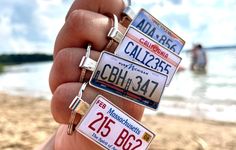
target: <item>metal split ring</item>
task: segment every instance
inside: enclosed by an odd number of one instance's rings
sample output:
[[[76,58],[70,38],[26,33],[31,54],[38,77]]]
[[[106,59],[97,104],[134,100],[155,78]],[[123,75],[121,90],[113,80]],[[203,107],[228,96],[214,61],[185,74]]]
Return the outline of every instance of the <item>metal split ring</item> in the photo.
[[[113,40],[118,43],[122,40],[123,36],[124,35],[120,32],[118,27],[119,27],[118,23],[119,24],[117,16],[114,14],[113,15],[113,23],[111,24],[113,24],[107,36],[112,40]]]
[[[84,82],[84,80],[86,73],[86,69],[84,68],[82,68],[79,80],[79,82]],[[87,46],[86,51],[85,58],[89,58],[91,50],[91,46],[93,46],[89,43]],[[84,58],[85,57],[81,58],[84,59]],[[81,66],[80,65],[80,67],[81,67]]]
[[[85,83],[83,83],[79,91],[77,96],[74,98],[69,107],[71,110],[71,115],[69,121],[67,132],[68,135],[72,135],[73,131],[75,130],[75,126],[74,122],[75,122],[76,115],[81,107],[77,107],[81,104],[81,101],[84,106],[85,104],[85,109],[88,109],[89,105],[90,104],[85,103],[87,102],[82,101],[82,95],[87,85],[86,81]],[[81,110],[81,112],[84,112],[82,113],[83,115],[85,110]]]
[[[125,7],[121,15],[121,19],[120,23],[125,27],[127,28],[130,24],[134,18],[135,17],[135,13],[131,6],[132,2],[131,4],[131,0],[123,0],[123,1],[125,5]]]
[[[110,50],[116,48],[119,43],[120,43],[124,36],[122,32],[119,29],[119,24],[117,16],[114,14],[111,15],[113,16],[109,15],[108,13],[108,16],[111,16],[113,18],[112,21],[112,26],[107,35],[107,36],[109,39],[109,41],[105,48],[105,50]]]

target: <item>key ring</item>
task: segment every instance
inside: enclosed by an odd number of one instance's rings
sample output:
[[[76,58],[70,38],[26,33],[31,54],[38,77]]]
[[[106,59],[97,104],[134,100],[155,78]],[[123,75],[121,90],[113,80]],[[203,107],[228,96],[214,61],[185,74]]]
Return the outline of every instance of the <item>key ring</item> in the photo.
[[[68,135],[72,135],[72,134],[75,129],[74,120],[75,122],[76,114],[78,113],[82,115],[84,115],[88,109],[89,108],[89,104],[86,102],[82,100],[82,95],[87,85],[87,82],[83,83],[79,91],[77,96],[74,98],[69,107],[71,110],[71,115],[69,121],[67,132]]]
[[[105,50],[107,50],[111,49],[111,46],[112,48],[114,43],[117,46],[120,42],[124,36],[122,32],[119,29],[119,24],[117,16],[114,14],[112,14],[112,26],[107,35],[108,38],[110,39],[108,43],[105,48]],[[111,14],[106,14],[109,16],[111,16]]]
[[[82,59],[89,58],[91,50],[91,46],[92,48],[91,44],[90,42],[87,46],[86,51],[85,57],[84,55]],[[86,73],[86,69],[84,68],[82,68],[79,80],[79,82],[84,82],[84,80]],[[78,66],[81,67],[81,64]]]
[[[113,24],[107,36],[109,36],[107,37],[113,40],[118,43],[122,40],[123,36],[123,34],[119,31],[118,24],[119,24],[117,16],[115,14],[111,15],[113,16],[113,23],[111,24]]]
[[[120,23],[125,27],[127,28],[132,21],[135,16],[135,13],[131,6],[132,2],[131,4],[131,0],[123,0],[123,1],[125,5],[125,7],[122,13],[121,14],[121,19]]]

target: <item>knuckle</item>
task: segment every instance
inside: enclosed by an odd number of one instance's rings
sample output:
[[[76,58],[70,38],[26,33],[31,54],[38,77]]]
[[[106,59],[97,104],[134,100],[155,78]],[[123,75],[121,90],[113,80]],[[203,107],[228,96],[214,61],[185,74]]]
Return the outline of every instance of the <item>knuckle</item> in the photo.
[[[75,10],[73,11],[72,11],[68,17],[67,21],[68,27],[71,30],[75,31],[79,33],[83,33],[84,29],[84,27],[88,25],[87,16],[88,16],[86,12],[87,11],[81,10]]]
[[[62,77],[65,73],[65,71],[67,67],[65,62],[71,61],[69,60],[71,59],[67,57],[70,57],[70,52],[69,54],[67,49],[63,49],[61,50],[60,50],[54,59],[53,65],[50,72],[49,80],[49,84],[52,92],[54,93],[56,88],[57,88],[57,87],[61,82],[63,80]]]
[[[68,61],[70,61],[72,56],[69,49],[65,48],[61,50],[60,50],[56,56],[54,60],[54,63],[55,69],[59,71],[66,67],[65,64],[66,64],[65,62],[71,63]]]

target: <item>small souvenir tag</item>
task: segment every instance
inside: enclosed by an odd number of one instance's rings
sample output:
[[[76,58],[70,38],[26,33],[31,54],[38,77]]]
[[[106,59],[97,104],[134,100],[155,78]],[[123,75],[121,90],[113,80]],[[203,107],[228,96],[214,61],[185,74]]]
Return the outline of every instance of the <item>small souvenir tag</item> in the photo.
[[[95,70],[90,80],[90,85],[121,97],[130,100],[134,102],[145,106],[152,109],[157,109],[162,93],[163,93],[167,78],[167,76],[161,73],[148,68],[144,66],[125,59],[110,53],[106,52],[102,52],[101,54]]]
[[[149,146],[155,136],[155,134],[146,128],[141,124],[133,118],[113,104],[100,95],[94,100],[94,101],[89,110],[85,115],[81,121],[79,125],[77,125],[76,130],[96,143],[102,147],[109,150],[122,150],[127,149],[132,150],[146,150]]]
[[[175,53],[178,54],[180,53],[185,43],[185,41],[168,28],[158,20],[155,18],[145,10],[143,9],[142,8],[134,19],[131,24],[133,26],[140,31],[156,41],[157,42]]]
[[[163,73],[167,75],[168,77],[166,84],[167,87],[170,83],[181,61],[181,57],[163,47],[144,34],[132,27],[130,27],[127,32],[124,38],[117,48],[115,52],[115,54],[123,58],[131,60],[142,64],[152,69]]]

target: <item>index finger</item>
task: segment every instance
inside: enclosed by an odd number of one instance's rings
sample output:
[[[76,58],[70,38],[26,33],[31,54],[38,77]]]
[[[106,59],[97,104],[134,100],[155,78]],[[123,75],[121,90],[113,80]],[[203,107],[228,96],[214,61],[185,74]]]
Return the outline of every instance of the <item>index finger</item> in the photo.
[[[82,9],[91,11],[103,14],[109,13],[114,14],[119,18],[121,18],[121,14],[124,9],[126,4],[125,3],[123,0],[75,0],[72,5],[67,14],[66,19],[68,18],[69,14],[75,10]]]

